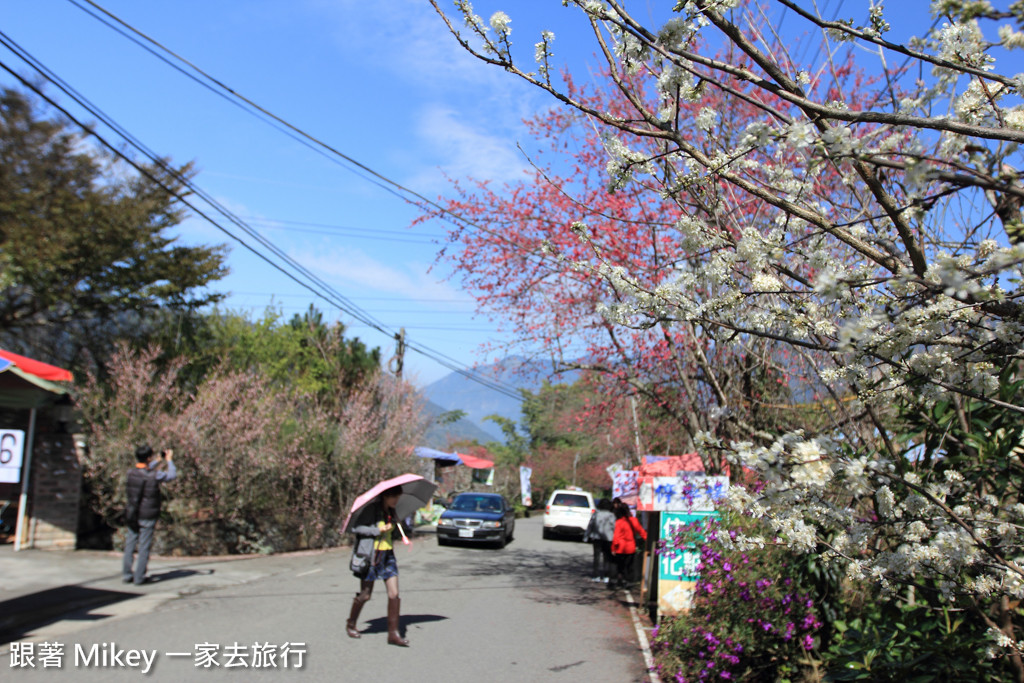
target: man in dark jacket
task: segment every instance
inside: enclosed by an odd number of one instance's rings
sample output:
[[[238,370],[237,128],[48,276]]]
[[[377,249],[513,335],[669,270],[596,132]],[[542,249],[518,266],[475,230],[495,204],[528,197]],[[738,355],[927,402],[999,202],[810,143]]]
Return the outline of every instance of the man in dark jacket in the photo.
[[[127,497],[125,517],[127,524],[126,542],[123,558],[123,582],[140,585],[149,581],[146,573],[155,525],[160,513],[161,503],[161,484],[176,479],[176,469],[172,460],[173,451],[165,450],[158,457],[149,445],[141,445],[135,451],[137,463],[127,474]],[[137,547],[138,557],[133,570],[133,557]]]

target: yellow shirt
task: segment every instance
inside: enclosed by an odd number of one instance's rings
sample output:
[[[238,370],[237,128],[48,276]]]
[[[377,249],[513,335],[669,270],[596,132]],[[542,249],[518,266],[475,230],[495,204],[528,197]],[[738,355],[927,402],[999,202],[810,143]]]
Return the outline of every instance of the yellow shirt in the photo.
[[[394,526],[389,530],[385,531],[387,523],[383,521],[377,523],[381,533],[375,540],[374,547],[375,550],[379,551],[394,550],[393,540]]]

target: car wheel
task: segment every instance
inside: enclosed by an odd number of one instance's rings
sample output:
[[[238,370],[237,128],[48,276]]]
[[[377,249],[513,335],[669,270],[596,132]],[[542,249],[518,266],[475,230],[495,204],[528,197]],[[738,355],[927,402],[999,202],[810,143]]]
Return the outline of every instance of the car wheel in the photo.
[[[513,527],[509,529],[506,541],[512,541],[514,538],[514,525]]]
[[[439,536],[438,538],[437,536],[437,544],[440,546],[445,546],[449,545],[449,541],[448,540],[444,538]]]
[[[542,538],[545,539],[550,539],[551,537],[551,532],[546,528],[543,529]]]
[[[497,547],[502,550],[506,545],[508,540],[507,533],[503,533],[499,538],[497,542]]]

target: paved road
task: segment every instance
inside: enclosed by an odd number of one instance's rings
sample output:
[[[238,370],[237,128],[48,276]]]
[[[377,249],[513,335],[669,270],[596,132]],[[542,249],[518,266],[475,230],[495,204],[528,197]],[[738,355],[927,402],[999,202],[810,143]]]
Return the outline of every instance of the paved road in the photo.
[[[113,617],[102,610],[80,615],[81,622],[61,622],[33,635],[36,667],[13,670],[18,680],[85,682],[139,680],[148,658],[153,658],[148,680],[325,681],[388,681],[501,683],[545,681],[647,681],[644,661],[624,597],[586,580],[591,548],[581,543],[542,540],[540,517],[517,520],[516,539],[503,549],[470,546],[438,547],[433,536],[418,537],[411,548],[398,548],[404,627],[412,647],[404,649],[386,645],[386,597],[381,583],[363,611],[360,627],[365,633],[359,641],[345,637],[344,624],[358,582],[347,570],[348,553],[330,553],[275,560],[275,574],[243,584],[214,588],[146,607],[143,599],[135,609]],[[62,668],[42,668],[43,640],[63,646]],[[197,656],[206,648],[216,649],[219,666],[196,666]],[[5,654],[0,670],[11,674],[11,654]],[[137,667],[127,665],[133,656],[140,659]],[[303,667],[296,670],[300,649]],[[280,646],[291,643],[287,656]]]

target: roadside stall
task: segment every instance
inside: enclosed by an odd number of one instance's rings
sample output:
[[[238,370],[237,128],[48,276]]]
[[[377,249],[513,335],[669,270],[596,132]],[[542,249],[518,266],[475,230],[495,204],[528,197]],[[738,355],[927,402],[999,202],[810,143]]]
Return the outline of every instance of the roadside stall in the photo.
[[[15,551],[30,547],[73,548],[76,544],[81,483],[81,470],[77,451],[69,430],[71,407],[68,387],[64,383],[72,381],[72,374],[66,370],[0,349],[0,510],[0,528],[8,538],[13,537]]]
[[[673,536],[681,526],[717,516],[716,508],[728,493],[729,481],[728,472],[720,476],[705,475],[703,463],[697,452],[678,456],[645,456],[643,464],[634,469],[615,472],[613,492],[634,508],[648,535],[644,550],[641,589],[641,601],[650,607],[652,618],[677,614],[691,605],[698,574],[699,551],[695,548],[685,548],[655,556],[653,552],[659,540]]]
[[[413,454],[418,457],[432,461],[432,466],[422,474],[438,484],[438,496],[445,498],[459,492],[469,490],[472,484],[492,485],[494,462],[485,458],[457,452],[446,452],[424,447],[416,447]],[[430,523],[431,519],[439,516],[444,509],[436,510],[432,504],[418,513],[425,523]],[[456,465],[463,465],[467,470],[456,470]]]

